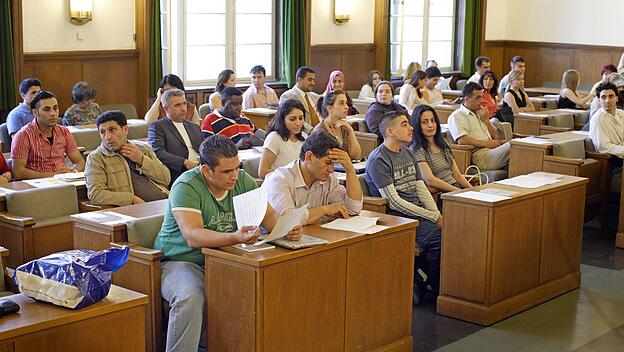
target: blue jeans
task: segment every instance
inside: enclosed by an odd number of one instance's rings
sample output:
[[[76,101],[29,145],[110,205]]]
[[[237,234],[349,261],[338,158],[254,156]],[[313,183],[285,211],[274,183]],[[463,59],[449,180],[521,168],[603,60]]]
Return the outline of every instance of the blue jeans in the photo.
[[[424,271],[427,275],[427,281],[424,283],[430,285],[436,295],[439,293],[440,280],[441,236],[441,229],[433,222],[427,219],[415,216],[410,216],[389,209],[388,214],[404,217],[411,218],[419,221],[419,225],[416,230],[416,242],[421,250],[421,255],[415,259],[415,275],[418,268]]]
[[[200,340],[204,345],[202,338],[204,330],[203,320],[205,313],[204,267],[195,263],[183,261],[163,261],[161,265],[161,289],[162,297],[170,304],[166,343],[166,351],[178,351],[182,352],[197,351]]]

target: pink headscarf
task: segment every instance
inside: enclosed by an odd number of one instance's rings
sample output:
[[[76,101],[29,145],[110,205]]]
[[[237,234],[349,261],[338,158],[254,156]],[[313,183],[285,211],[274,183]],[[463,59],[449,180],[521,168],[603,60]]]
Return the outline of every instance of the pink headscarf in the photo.
[[[333,88],[333,83],[334,79],[338,76],[341,76],[343,80],[343,85],[344,83],[344,74],[340,71],[339,70],[335,70],[330,73],[329,80],[326,89],[323,94],[324,95],[335,90],[334,86]]]

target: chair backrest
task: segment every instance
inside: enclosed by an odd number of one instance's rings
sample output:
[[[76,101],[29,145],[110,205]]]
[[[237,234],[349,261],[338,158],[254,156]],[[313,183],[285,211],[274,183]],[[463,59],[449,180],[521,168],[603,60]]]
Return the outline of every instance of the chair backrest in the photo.
[[[561,82],[546,81],[548,82],[543,82],[542,86],[544,87],[553,88],[560,88],[561,86]]]
[[[574,129],[574,118],[572,114],[568,114],[563,114],[549,115],[548,118],[548,124],[549,126],[558,127],[564,127],[572,129]]]
[[[360,90],[349,90],[345,92],[349,95],[349,96],[351,99],[355,99],[359,97]]]
[[[590,139],[592,138],[586,138],[584,141],[586,151],[595,152],[596,150],[592,140]]]
[[[48,219],[79,213],[78,205],[76,187],[70,184],[63,184],[40,188],[36,188],[6,193],[6,199],[8,212],[18,215],[31,217],[38,221]]]
[[[567,158],[580,159],[585,159],[585,140],[573,140],[571,141],[567,141],[554,144],[553,149],[553,155]]]
[[[147,248],[153,248],[154,242],[162,226],[164,214],[147,217],[138,218],[138,219],[127,222],[127,231],[128,241],[135,243]]]
[[[207,115],[211,113],[212,111],[211,107],[209,103],[204,103],[206,104],[202,104],[199,108],[199,117],[200,119],[204,119]]]
[[[2,123],[1,125],[0,123],[0,140],[2,143],[2,151],[3,153],[8,152],[10,152],[11,144],[12,139],[11,138],[8,132],[8,128],[6,123]]]
[[[370,196],[370,193],[368,189],[368,186],[365,180],[365,174],[358,174],[357,176],[360,183],[361,189],[364,196]]]
[[[88,151],[95,150],[101,143],[101,139],[98,131],[94,129],[89,128],[87,129],[77,129],[72,131],[72,134],[78,146],[83,147]]]
[[[102,112],[112,110],[118,110],[122,111],[125,115],[127,119],[134,119],[138,118],[137,110],[133,104],[125,103],[120,103],[118,104],[110,104],[102,105],[101,108]]]
[[[373,133],[354,131],[355,135],[361,148],[361,154],[363,158],[367,158],[374,149],[378,147],[379,143],[377,135]]]
[[[468,80],[464,79],[460,80],[459,79],[456,83],[456,90],[463,90],[464,86],[467,84]]]

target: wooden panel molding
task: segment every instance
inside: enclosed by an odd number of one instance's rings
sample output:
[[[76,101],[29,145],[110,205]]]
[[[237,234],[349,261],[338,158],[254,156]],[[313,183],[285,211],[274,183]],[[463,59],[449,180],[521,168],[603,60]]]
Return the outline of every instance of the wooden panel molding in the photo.
[[[319,45],[310,47],[311,53],[309,66],[313,68],[316,72],[316,82],[314,92],[322,93],[325,89],[328,81],[329,75],[333,70],[339,70],[343,72],[345,76],[346,90],[359,90],[364,83],[366,83],[368,71],[376,68],[376,48],[375,44],[348,44],[344,45],[334,44],[329,45]]]
[[[517,41],[485,41],[482,51],[483,54],[489,56],[492,60],[492,68],[498,74],[499,79],[510,71],[509,63],[514,55],[521,55],[525,57],[527,64],[527,70],[525,76],[525,86],[541,86],[546,82],[561,82],[563,72],[568,69],[573,68],[579,71],[581,76],[581,84],[590,85],[600,80],[600,70],[603,65],[611,63],[617,65],[622,54],[624,47],[618,47],[539,42]]]

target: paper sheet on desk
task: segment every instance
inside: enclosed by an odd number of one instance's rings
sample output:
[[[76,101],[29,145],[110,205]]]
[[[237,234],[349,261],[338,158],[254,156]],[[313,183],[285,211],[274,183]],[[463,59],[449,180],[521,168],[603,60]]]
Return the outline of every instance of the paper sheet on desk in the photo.
[[[267,196],[265,188],[257,188],[257,189],[238,195],[233,198],[233,203],[237,225],[239,229],[245,226],[260,226],[261,223],[265,216],[267,208]]]
[[[89,212],[71,215],[74,217],[90,220],[107,225],[111,225],[120,223],[124,223],[137,219],[134,217],[130,216],[111,211],[100,211],[96,212]]]
[[[372,234],[383,230],[389,228],[386,226],[376,224],[379,218],[375,217],[354,216],[347,219],[337,219],[329,223],[321,225],[321,227],[331,229],[367,234]]]
[[[538,188],[543,186],[560,182],[560,180],[553,177],[545,177],[526,175],[522,175],[507,179],[502,180],[494,182],[496,183],[525,188]]]
[[[466,191],[468,192],[464,192],[456,194],[455,195],[455,196],[478,200],[488,202],[494,202],[511,199],[511,197],[496,194],[486,193],[471,191]]]
[[[73,182],[77,181],[84,180],[85,176],[84,177],[84,172],[69,172],[71,173],[67,173],[57,174],[53,176],[54,179],[63,181],[68,182]]]
[[[299,208],[295,209],[286,214],[281,215],[278,219],[271,233],[268,234],[264,240],[255,243],[254,245],[260,245],[280,238],[286,236],[291,229],[296,226],[301,224],[304,216],[306,215],[308,205],[307,204]]]
[[[549,140],[544,138],[532,137],[527,137],[523,138],[519,138],[514,140],[532,144],[552,144],[553,142]]]
[[[37,179],[23,180],[23,182],[37,188],[48,187],[55,185],[63,185],[68,183],[64,181],[51,177],[49,178],[43,178]]]

